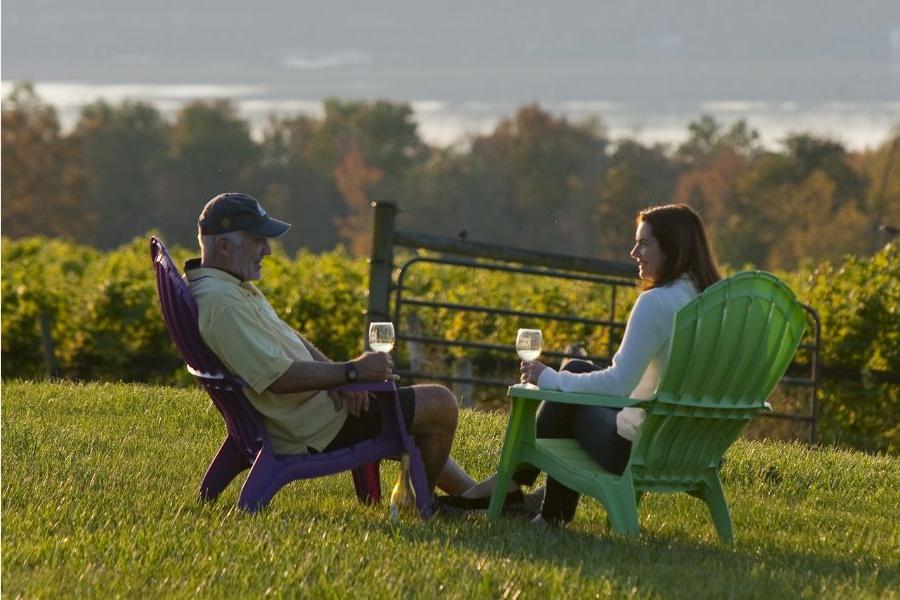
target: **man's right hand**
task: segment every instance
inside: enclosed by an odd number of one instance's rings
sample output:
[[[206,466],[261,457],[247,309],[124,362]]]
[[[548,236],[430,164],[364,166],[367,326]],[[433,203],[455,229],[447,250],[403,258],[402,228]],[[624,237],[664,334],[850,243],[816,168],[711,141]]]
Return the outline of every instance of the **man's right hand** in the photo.
[[[338,363],[317,361],[297,360],[274,382],[267,389],[271,392],[278,394],[290,393],[314,390],[325,390],[341,386],[347,383],[345,367],[347,363]],[[356,381],[365,382],[373,382],[391,380],[395,379],[391,372],[393,365],[391,357],[385,353],[366,352],[351,362],[355,368],[357,375]]]
[[[358,374],[358,381],[384,381],[392,378],[393,361],[388,353],[367,351],[352,361]]]

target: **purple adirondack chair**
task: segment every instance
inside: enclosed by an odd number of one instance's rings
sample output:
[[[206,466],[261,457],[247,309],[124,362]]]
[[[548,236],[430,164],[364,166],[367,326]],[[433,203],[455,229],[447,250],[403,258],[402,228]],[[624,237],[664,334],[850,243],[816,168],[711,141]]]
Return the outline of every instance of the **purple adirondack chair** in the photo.
[[[241,389],[247,384],[229,372],[205,344],[199,334],[196,303],[162,242],[153,236],[150,240],[151,257],[155,268],[158,295],[165,324],[189,371],[206,391],[226,422],[227,436],[208,468],[200,486],[199,495],[202,500],[215,500],[234,478],[246,468],[250,471],[240,493],[238,504],[242,509],[252,512],[265,508],[278,490],[291,481],[323,476],[351,469],[357,497],[365,503],[379,503],[381,498],[379,464],[382,459],[397,459],[404,451],[410,455],[412,485],[416,493],[418,510],[423,519],[431,515],[432,504],[420,451],[407,431],[398,407],[396,385],[392,382],[357,383],[340,388],[347,390],[365,390],[375,395],[381,403],[383,430],[380,436],[345,449],[324,453],[281,456],[275,455],[261,415],[252,406]]]

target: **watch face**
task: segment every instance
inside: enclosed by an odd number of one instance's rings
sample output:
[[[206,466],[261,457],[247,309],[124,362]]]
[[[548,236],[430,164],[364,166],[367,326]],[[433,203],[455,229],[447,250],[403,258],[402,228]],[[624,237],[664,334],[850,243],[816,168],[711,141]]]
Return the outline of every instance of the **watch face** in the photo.
[[[358,376],[357,372],[355,368],[350,362],[345,365],[345,369],[346,379],[349,381],[354,382],[357,380]]]

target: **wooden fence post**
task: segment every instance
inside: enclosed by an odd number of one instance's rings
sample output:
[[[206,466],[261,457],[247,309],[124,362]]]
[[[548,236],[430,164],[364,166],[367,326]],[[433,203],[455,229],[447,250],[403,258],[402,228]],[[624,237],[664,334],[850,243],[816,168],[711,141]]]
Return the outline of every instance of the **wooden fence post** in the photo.
[[[367,335],[369,324],[373,321],[387,321],[391,319],[389,306],[392,283],[394,236],[395,228],[395,219],[398,208],[394,203],[386,202],[371,202],[375,212],[372,250],[369,262],[369,294],[367,306],[365,339]]]

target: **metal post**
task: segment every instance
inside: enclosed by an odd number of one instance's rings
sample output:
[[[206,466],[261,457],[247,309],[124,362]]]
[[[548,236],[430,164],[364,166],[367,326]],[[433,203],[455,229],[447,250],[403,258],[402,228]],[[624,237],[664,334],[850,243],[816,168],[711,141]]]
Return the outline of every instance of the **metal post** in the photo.
[[[398,208],[394,203],[386,202],[372,202],[371,206],[375,209],[373,240],[369,273],[369,293],[366,317],[366,334],[371,321],[390,321],[390,312],[389,308],[393,265],[393,258],[395,219]]]
[[[806,307],[813,318],[815,327],[814,338],[815,349],[814,347],[811,361],[812,365],[812,375],[813,383],[811,393],[812,411],[811,436],[810,434],[811,443],[816,444],[818,440],[817,421],[819,408],[818,407],[818,393],[820,382],[820,359],[821,337],[821,322],[817,311],[811,307]]]
[[[462,408],[474,408],[474,385],[468,381],[459,381],[453,387]],[[473,365],[471,360],[465,359],[460,359],[455,362],[454,367],[454,376],[464,379],[471,379],[473,376]]]

